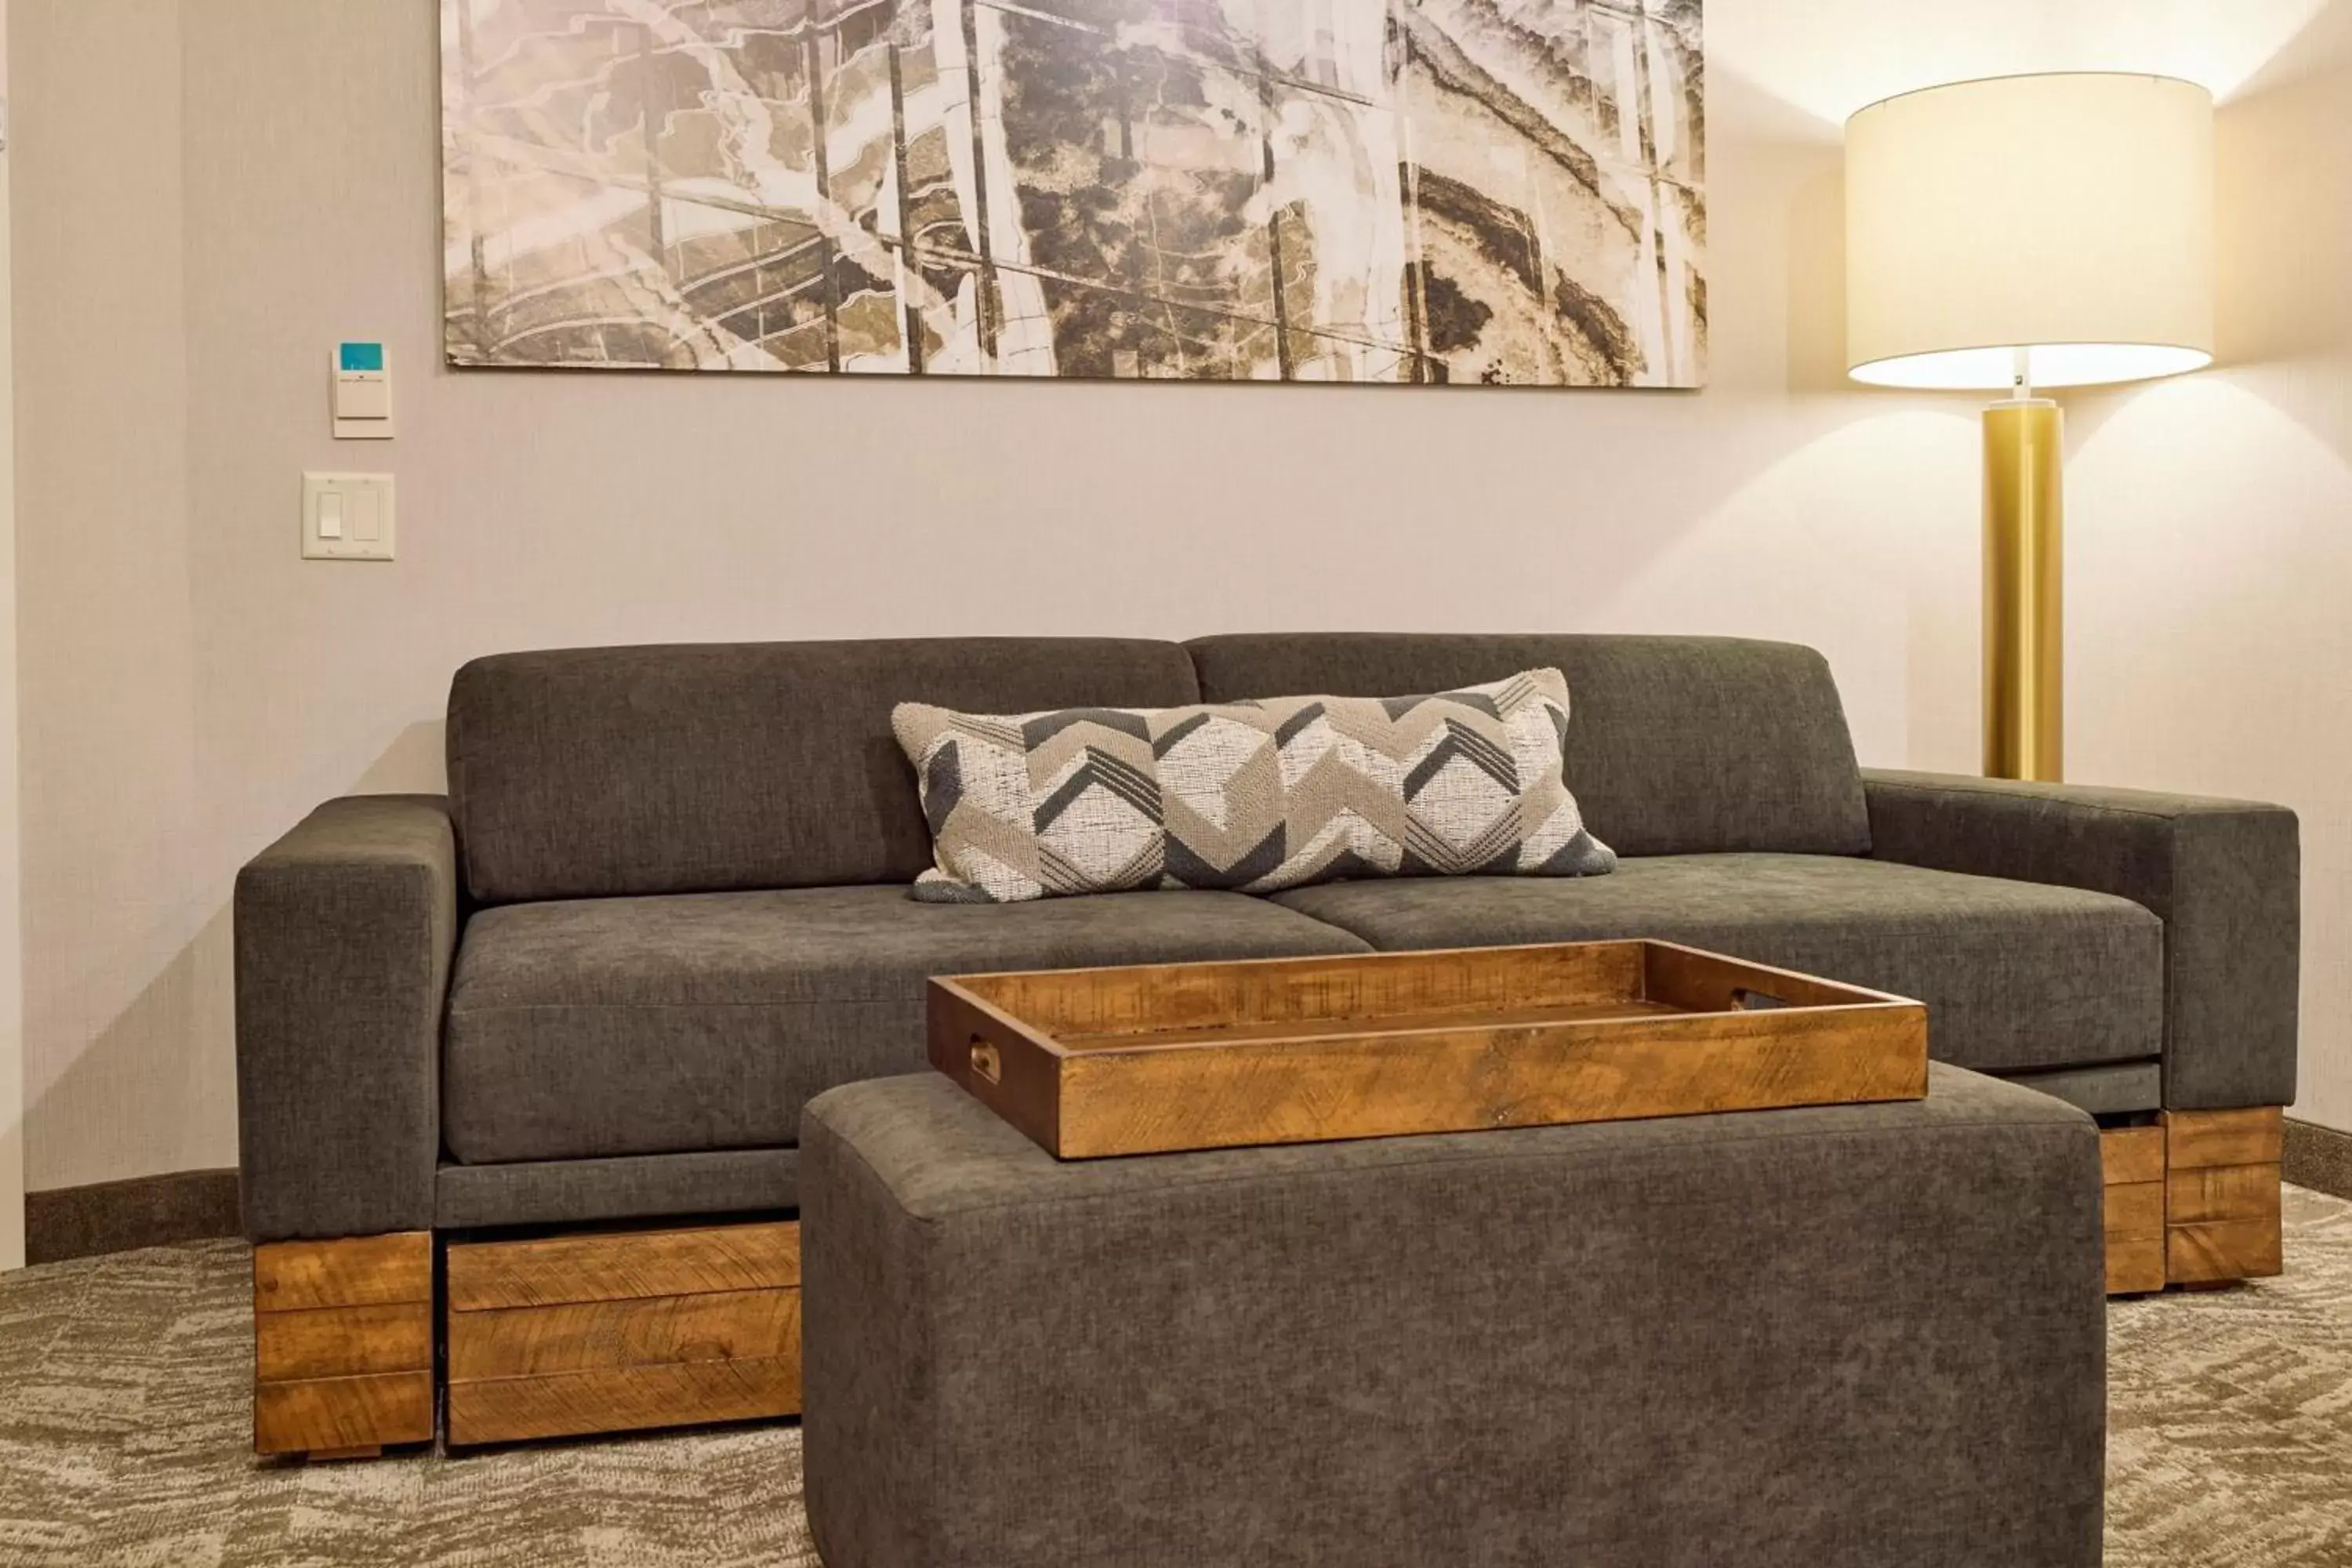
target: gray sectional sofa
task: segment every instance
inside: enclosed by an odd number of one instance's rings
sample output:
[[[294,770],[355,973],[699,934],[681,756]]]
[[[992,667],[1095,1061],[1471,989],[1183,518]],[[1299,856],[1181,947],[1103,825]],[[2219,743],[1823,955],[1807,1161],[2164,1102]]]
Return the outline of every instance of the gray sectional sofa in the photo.
[[[1805,647],[1651,636],[1235,635],[1198,640],[957,639],[626,647],[497,655],[460,669],[448,701],[448,795],[332,800],[251,861],[236,890],[237,1042],[246,1224],[255,1242],[791,1210],[802,1107],[824,1089],[923,1065],[923,981],[931,973],[1653,935],[1925,999],[1936,1058],[2033,1085],[2104,1116],[2284,1105],[2294,1093],[2299,849],[2294,816],[2276,806],[1859,769],[1828,665]],[[1565,670],[1573,698],[1567,773],[1591,828],[1622,857],[1612,876],[1343,881],[1261,899],[1226,891],[1144,892],[991,907],[917,903],[905,889],[930,856],[914,778],[888,727],[899,700],[995,712],[1073,705],[1157,706],[1303,692],[1378,696],[1449,689],[1547,664]]]

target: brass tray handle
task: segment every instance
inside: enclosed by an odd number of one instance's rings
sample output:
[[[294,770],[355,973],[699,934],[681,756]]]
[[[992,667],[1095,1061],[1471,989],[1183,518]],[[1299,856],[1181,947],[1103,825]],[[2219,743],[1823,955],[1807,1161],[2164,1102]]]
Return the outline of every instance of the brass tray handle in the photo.
[[[997,1047],[977,1035],[971,1039],[970,1051],[971,1067],[975,1074],[989,1084],[995,1085],[1001,1082],[1002,1061]]]

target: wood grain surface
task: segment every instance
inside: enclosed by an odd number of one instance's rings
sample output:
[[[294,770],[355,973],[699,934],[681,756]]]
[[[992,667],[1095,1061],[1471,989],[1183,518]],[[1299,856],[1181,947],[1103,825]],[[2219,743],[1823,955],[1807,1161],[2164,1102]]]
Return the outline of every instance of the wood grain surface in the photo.
[[[1200,1028],[1149,1034],[1060,1035],[1053,1037],[1061,1049],[1071,1053],[1157,1044],[1196,1046],[1268,1040],[1306,1040],[1351,1037],[1372,1031],[1401,1033],[1455,1027],[1473,1018],[1482,1026],[1517,1026],[1553,1023],[1601,1022],[1641,1017],[1681,1015],[1687,1010],[1644,997],[1497,1008],[1471,1015],[1460,1011],[1395,1014],[1374,1018],[1352,1017],[1273,1022],[1219,1024]]]
[[[2268,1107],[2221,1110],[2168,1110],[2162,1118],[2167,1147],[2167,1267],[2171,1282],[2186,1286],[2202,1286],[2276,1275],[2284,1269],[2281,1173],[2284,1134],[2283,1109]]]
[[[452,1243],[446,1251],[448,1441],[463,1445],[769,1417],[796,1413],[800,1395],[800,1230],[796,1221],[573,1234],[526,1240]]]
[[[1819,1008],[1883,1005],[1916,1008],[1920,1005],[1907,999],[1669,942],[1647,942],[1632,944],[1643,949],[1643,995],[1688,1012],[1740,1011],[1752,1005],[1747,998],[1761,996],[1789,1007]]]
[[[2163,1290],[2168,1281],[2166,1235],[2160,1226],[2146,1233],[2108,1233],[2105,1238],[2105,1290],[2110,1296],[2155,1293]]]
[[[959,984],[933,980],[927,991],[927,1053],[932,1068],[957,1081],[1012,1125],[1050,1152],[1058,1142],[1062,1064],[1067,1056],[1051,1041]],[[984,1054],[996,1070],[992,1075],[977,1070],[974,1063]]]
[[[1003,974],[932,982],[929,1040],[931,1063],[1043,1146],[1065,1159],[1921,1097],[1927,1085],[1926,1011],[1916,1003],[1667,944],[1637,941],[1385,955]]]
[[[428,1369],[433,1365],[432,1314],[429,1301],[262,1313],[256,1315],[256,1378],[264,1382]]]
[[[600,1371],[450,1383],[447,1393],[448,1441],[467,1445],[723,1421],[759,1419],[793,1414],[799,1409],[801,1391],[800,1360],[796,1355],[749,1360],[687,1362]]]
[[[2168,1168],[2244,1165],[2280,1163],[2284,1152],[2284,1112],[2280,1107],[2210,1111],[2168,1110],[2164,1115]]]
[[[799,1227],[796,1222],[772,1222],[664,1230],[607,1232],[510,1242],[449,1244],[446,1266],[447,1304],[452,1312],[798,1286],[800,1276]]]
[[[2173,1283],[2185,1285],[2221,1282],[2274,1276],[2283,1271],[2282,1229],[2278,1223],[2262,1220],[2233,1220],[2168,1226],[2167,1232],[2168,1277]]]
[[[2162,1291],[2167,1282],[2165,1223],[2164,1134],[2161,1127],[2152,1125],[2103,1130],[2101,1136],[2106,1288],[2110,1295]]]
[[[2194,1167],[2172,1171],[2168,1177],[2168,1211],[2170,1224],[2185,1224],[2242,1219],[2278,1220],[2282,1211],[2282,1169],[2276,1163],[2236,1166]]]
[[[760,1289],[457,1313],[451,1316],[446,1373],[452,1383],[489,1378],[529,1376],[680,1362],[783,1357],[799,1354],[800,1291],[794,1289]]]
[[[2102,1178],[2106,1184],[2163,1181],[2166,1167],[2164,1130],[2157,1125],[2105,1130],[2101,1132]]]
[[[257,1384],[255,1390],[256,1450],[266,1455],[375,1448],[387,1445],[430,1442],[434,1436],[434,1381],[430,1368],[414,1371]]]
[[[336,1239],[265,1244],[254,1248],[254,1300],[257,1312],[424,1301],[432,1300],[433,1239],[430,1232],[417,1231]]]
[[[958,983],[973,996],[1052,1036],[1109,1036],[1161,1033],[1244,1024],[1377,1018],[1396,1014],[1459,1013],[1632,999],[1642,995],[1642,955],[1638,942],[1606,942],[1296,959],[1108,967],[960,977]]]
[[[1926,1061],[1916,1022],[1899,1016],[1829,1019],[1795,1011],[1428,1030],[1407,1035],[1258,1041],[1213,1047],[1087,1054],[1064,1065],[1057,1153],[1068,1158],[1914,1098],[1925,1093]]]
[[[2166,1223],[2165,1186],[2158,1182],[2115,1184],[2105,1188],[2104,1228],[2108,1235],[2141,1235],[2158,1238]]]
[[[431,1440],[434,1435],[433,1238],[427,1231],[269,1244],[254,1248],[254,1441],[257,1453],[335,1455]]]

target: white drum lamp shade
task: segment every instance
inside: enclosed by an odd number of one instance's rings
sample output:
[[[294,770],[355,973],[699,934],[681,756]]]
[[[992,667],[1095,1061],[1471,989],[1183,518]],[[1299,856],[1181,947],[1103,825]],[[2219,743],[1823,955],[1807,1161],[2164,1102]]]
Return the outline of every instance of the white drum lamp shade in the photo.
[[[1869,384],[1923,389],[2010,388],[2023,368],[2034,387],[2087,385],[2179,374],[2210,363],[2214,336],[2214,157],[2211,95],[2190,82],[2142,75],[2082,73],[1992,79],[1938,87],[1887,100],[1857,112],[1847,124],[1848,356],[1852,377]]]

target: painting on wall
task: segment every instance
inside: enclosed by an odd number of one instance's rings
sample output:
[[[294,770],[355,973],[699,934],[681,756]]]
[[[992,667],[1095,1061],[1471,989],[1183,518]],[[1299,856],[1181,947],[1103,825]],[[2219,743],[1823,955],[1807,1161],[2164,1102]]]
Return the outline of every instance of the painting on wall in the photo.
[[[1394,383],[1686,387],[1702,384],[1707,357],[1700,0],[442,0],[446,356],[458,365]]]

